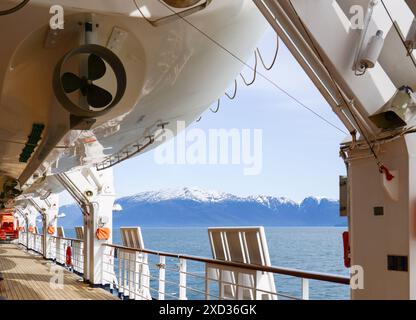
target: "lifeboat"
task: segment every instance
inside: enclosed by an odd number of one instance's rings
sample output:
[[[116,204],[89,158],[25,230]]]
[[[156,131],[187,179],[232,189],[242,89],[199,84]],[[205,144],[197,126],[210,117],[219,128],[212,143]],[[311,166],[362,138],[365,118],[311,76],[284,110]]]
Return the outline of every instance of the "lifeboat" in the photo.
[[[17,224],[12,213],[0,213],[0,241],[10,241],[14,240],[18,238],[18,228]]]

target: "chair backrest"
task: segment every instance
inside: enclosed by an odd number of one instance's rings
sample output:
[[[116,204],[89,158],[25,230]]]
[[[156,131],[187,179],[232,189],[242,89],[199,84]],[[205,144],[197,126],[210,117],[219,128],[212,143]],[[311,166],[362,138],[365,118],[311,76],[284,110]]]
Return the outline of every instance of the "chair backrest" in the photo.
[[[82,226],[77,226],[79,227],[75,227],[76,237],[77,239],[82,240],[84,239],[84,227]]]
[[[208,231],[212,252],[213,258],[219,260],[263,266],[271,266],[269,252],[264,229],[263,227],[223,227],[221,228],[209,228]],[[220,299],[259,300],[276,300],[277,296],[273,273],[248,270],[241,271],[237,268],[216,266],[214,265],[208,268],[208,277],[215,281],[219,281],[220,286],[219,291]]]
[[[120,230],[123,246],[135,248],[140,249],[144,249],[144,244],[142,235],[140,227],[121,227]]]
[[[209,228],[208,231],[212,253],[214,259],[229,261],[233,262],[253,264],[264,266],[270,266],[271,264],[268,247],[266,239],[265,232],[263,227],[222,227],[220,228]]]
[[[62,238],[66,237],[65,236],[64,228],[60,226],[58,227],[57,228],[57,233],[58,237]]]

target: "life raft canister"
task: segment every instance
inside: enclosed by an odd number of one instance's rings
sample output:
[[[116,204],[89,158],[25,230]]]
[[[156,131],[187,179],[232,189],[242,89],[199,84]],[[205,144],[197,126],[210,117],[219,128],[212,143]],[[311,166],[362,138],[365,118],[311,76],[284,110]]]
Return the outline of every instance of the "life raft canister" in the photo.
[[[110,237],[111,232],[109,228],[98,228],[96,231],[96,236],[98,240],[108,240]]]
[[[53,235],[55,232],[55,228],[53,226],[49,226],[47,229],[48,234]]]
[[[350,252],[349,237],[349,233],[348,231],[344,231],[342,235],[343,239],[344,257],[344,265],[346,268],[350,268],[351,266]]]
[[[71,249],[71,248],[69,245],[66,250],[66,265],[68,266],[72,265],[71,254],[72,254]]]

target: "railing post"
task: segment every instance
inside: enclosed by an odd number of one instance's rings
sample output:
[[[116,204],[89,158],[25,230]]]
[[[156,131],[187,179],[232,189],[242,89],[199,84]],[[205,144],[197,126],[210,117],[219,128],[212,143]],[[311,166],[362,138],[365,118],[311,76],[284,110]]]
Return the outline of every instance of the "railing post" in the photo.
[[[56,263],[57,255],[57,245],[56,240],[57,240],[55,236],[51,236],[50,239],[50,249],[51,257]]]
[[[164,300],[165,298],[165,283],[166,265],[166,259],[164,256],[160,256],[159,265],[159,292],[158,299],[160,300]]]
[[[61,242],[60,238],[55,238],[55,248],[56,246],[55,253],[55,259],[57,263],[62,263],[61,256]]]
[[[123,258],[124,254],[121,249],[115,249],[117,250],[116,253],[118,264],[118,291],[121,298],[122,293],[123,295],[124,293],[123,288],[124,288],[123,269],[122,271],[123,265]]]
[[[128,279],[129,273],[129,265],[130,253],[128,252],[124,252],[123,255],[123,264],[124,268],[123,283],[123,293],[125,297],[129,297],[130,292],[128,291],[130,290],[129,285],[129,277]]]
[[[309,279],[303,278],[302,279],[302,299],[305,300],[309,300]]]
[[[186,275],[187,269],[186,259],[180,259],[179,268],[180,275],[179,284],[179,300],[187,300],[186,293],[186,287],[187,273]]]
[[[210,268],[208,264],[206,262],[205,265],[205,300],[211,300],[210,293],[210,271],[209,273]]]
[[[140,278],[139,275],[137,268],[137,260],[136,253],[128,253],[128,264],[129,268],[128,279],[128,284],[129,298],[132,299],[136,299],[139,283],[138,283]]]

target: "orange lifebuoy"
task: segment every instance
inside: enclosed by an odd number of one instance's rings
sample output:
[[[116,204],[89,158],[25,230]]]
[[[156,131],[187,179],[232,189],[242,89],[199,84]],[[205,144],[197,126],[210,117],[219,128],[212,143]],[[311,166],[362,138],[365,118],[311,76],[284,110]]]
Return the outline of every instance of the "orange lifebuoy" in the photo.
[[[35,232],[35,228],[31,226],[28,228],[28,230],[30,233],[34,233]]]
[[[96,236],[98,240],[108,240],[110,238],[110,234],[111,232],[109,228],[98,228],[96,231]]]
[[[66,250],[66,265],[68,266],[72,265],[71,254],[72,256],[72,251],[70,246],[68,246]]]
[[[47,229],[48,234],[52,235],[53,234],[55,233],[55,228],[53,226],[49,226]]]
[[[344,264],[346,268],[350,268],[351,266],[350,252],[349,237],[349,233],[348,231],[344,231],[342,235],[343,239],[344,255]]]

